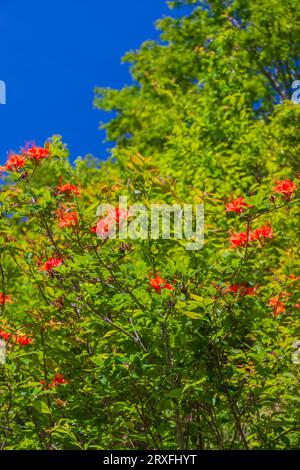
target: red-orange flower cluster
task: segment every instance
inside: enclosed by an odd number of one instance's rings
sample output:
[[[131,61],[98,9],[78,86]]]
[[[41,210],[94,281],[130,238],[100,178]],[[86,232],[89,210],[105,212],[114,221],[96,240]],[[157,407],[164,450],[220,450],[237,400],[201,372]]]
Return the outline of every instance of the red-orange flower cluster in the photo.
[[[24,167],[26,163],[26,159],[38,161],[47,157],[50,155],[50,151],[46,148],[33,145],[31,146],[27,146],[22,150],[22,154],[20,155],[13,152],[9,153],[9,155],[5,165],[0,167],[0,170],[5,171],[13,172],[17,172]]]
[[[51,388],[58,387],[56,386],[62,384],[66,384],[70,383],[66,380],[65,379],[62,374],[58,373],[57,373],[53,379],[51,381],[48,386],[48,388]],[[40,383],[45,386],[47,385],[45,380],[41,380]]]
[[[49,155],[50,154],[49,149],[46,148],[33,145],[33,146],[23,149],[22,153],[28,157],[31,160],[39,161],[39,160],[47,158]]]
[[[33,340],[25,335],[19,335],[21,336],[13,335],[13,337],[18,345],[23,346],[25,346],[29,344],[32,344]],[[1,329],[0,330],[0,338],[5,339],[3,340],[8,341],[12,336],[12,334]]]
[[[128,211],[124,209],[120,208],[115,208],[110,210],[105,218],[99,220],[96,226],[92,226],[91,231],[95,233],[101,238],[104,239],[108,238],[110,233],[112,229],[116,228],[116,224],[121,225],[128,217]]]
[[[26,162],[25,157],[17,154],[11,153],[10,153],[8,158],[4,166],[1,166],[0,169],[3,171],[11,171],[16,172],[20,169],[24,167]]]
[[[295,282],[300,280],[300,276],[296,276],[295,274],[291,274],[287,277],[292,281],[290,282]]]
[[[57,186],[57,189],[58,193],[64,194],[67,196],[73,196],[71,195],[79,196],[81,193],[80,189],[76,186],[72,184],[68,183],[67,183]]]
[[[277,318],[280,314],[285,312],[286,307],[285,302],[287,302],[291,294],[286,292],[281,292],[280,294],[274,297],[269,300],[268,305],[273,308],[273,312],[274,318]]]
[[[252,205],[247,204],[242,196],[238,198],[233,200],[229,203],[226,206],[226,212],[234,212],[238,214],[242,213],[244,211]]]
[[[21,335],[16,338],[16,342],[21,346],[27,346],[28,344],[32,344],[33,340],[25,335]]]
[[[98,236],[103,239],[107,238],[111,227],[110,228],[108,221],[107,223],[106,219],[100,219],[96,225],[90,228],[93,233],[97,233]]]
[[[236,232],[232,233],[229,240],[232,248],[242,247],[246,246],[247,238],[247,232]],[[249,237],[248,240],[249,242]]]
[[[276,193],[283,195],[284,197],[285,198],[289,200],[294,192],[296,191],[297,187],[291,180],[287,179],[288,180],[283,180],[277,183],[274,188],[273,192]]]
[[[273,234],[272,227],[269,225],[265,225],[253,231],[250,231],[248,235],[248,243],[250,243],[256,241],[261,241],[265,239],[271,239],[273,238]],[[247,242],[247,232],[236,232],[232,233],[229,240],[230,240],[231,246],[233,248],[241,247],[245,247]]]
[[[250,241],[257,241],[265,239],[272,239],[273,237],[273,231],[271,226],[269,225],[265,225],[255,230],[254,232],[250,233]]]
[[[0,292],[0,305],[4,305],[6,303],[11,303],[12,301],[11,302],[11,297],[8,295],[4,295],[4,294]]]
[[[230,292],[236,294],[238,293],[241,296],[251,295],[255,295],[258,288],[257,286],[252,286],[254,287],[248,286],[244,283],[237,283],[226,288],[226,292]]]
[[[10,333],[3,331],[5,330],[0,329],[0,338],[6,340],[4,341],[8,341],[11,335]]]
[[[60,228],[73,227],[78,225],[79,218],[78,217],[78,212],[74,211],[69,212],[63,208],[62,208],[57,211],[58,220],[58,227]]]
[[[46,271],[48,272],[59,266],[63,263],[63,259],[59,258],[61,259],[53,258],[49,258],[49,260],[48,260],[41,266],[40,271]]]
[[[173,286],[164,279],[157,274],[156,273],[155,277],[151,278],[149,281],[150,286],[157,292],[155,293],[161,293],[162,289],[174,290]],[[176,283],[176,280],[174,280],[174,283]]]

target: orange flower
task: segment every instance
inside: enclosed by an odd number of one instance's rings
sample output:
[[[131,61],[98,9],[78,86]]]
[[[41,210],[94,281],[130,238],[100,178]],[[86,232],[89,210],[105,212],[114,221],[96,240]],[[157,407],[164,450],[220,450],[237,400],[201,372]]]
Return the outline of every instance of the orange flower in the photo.
[[[243,296],[250,295],[255,295],[258,288],[257,286],[249,287],[248,285],[247,287],[245,283],[242,283],[238,284],[232,285],[226,288],[226,292],[231,292],[236,294],[239,293],[239,295]]]
[[[78,214],[76,211],[68,212],[62,209],[61,208],[58,212],[58,220],[59,222],[58,227],[60,228],[76,226],[78,225]]]
[[[10,333],[3,331],[5,330],[0,329],[0,338],[5,339],[3,340],[8,341],[11,335]]]
[[[128,216],[128,211],[124,209],[120,208],[117,208],[110,210],[107,216],[107,220],[113,220],[117,222],[118,224],[126,220]]]
[[[73,185],[69,183],[65,183],[65,184],[57,186],[57,191],[62,194],[64,194],[68,196],[75,195],[75,196],[79,196],[81,193],[80,189],[74,185]]]
[[[97,234],[101,239],[105,239],[108,238],[111,227],[107,219],[100,219],[97,224],[97,225],[92,227],[91,230],[92,232]]]
[[[263,239],[267,239],[267,238],[271,239],[273,238],[273,234],[272,227],[269,225],[265,225],[255,230],[254,232],[250,234],[250,241],[260,240]]]
[[[50,258],[49,260],[44,263],[40,269],[40,271],[49,271],[54,270],[52,269],[59,266],[63,263],[63,259]]]
[[[11,303],[12,301],[11,302],[11,297],[9,295],[5,295],[2,293],[0,293],[0,305],[4,305],[6,303]]]
[[[54,377],[49,384],[49,386],[47,387],[47,385],[45,380],[40,380],[41,385],[45,386],[47,388],[52,388],[56,387],[58,385],[62,384],[66,384],[70,383],[66,380],[65,379],[62,374],[58,373]]]
[[[248,239],[248,243],[256,241],[261,241],[268,238],[271,239],[273,238],[273,234],[272,227],[269,225],[265,225],[253,231],[249,231]],[[246,245],[247,239],[247,232],[236,232],[232,233],[229,240],[230,240],[231,246],[232,248],[236,248],[240,246],[243,247],[247,246]]]
[[[297,188],[296,184],[294,184],[291,180],[287,179],[288,180],[283,180],[277,183],[274,188],[273,192],[276,193],[278,193],[282,195],[287,199],[289,200]]]
[[[150,279],[149,282],[150,286],[157,292],[155,293],[160,293],[162,289],[166,288],[164,289],[172,290],[174,289],[166,280],[162,278],[157,274],[156,274],[154,278]],[[174,282],[175,283],[176,283],[175,279]]]
[[[69,382],[67,381],[66,381],[62,374],[58,373],[57,373],[51,383],[53,387],[54,386],[57,386],[59,384],[66,384]]]
[[[23,149],[23,154],[25,154],[29,159],[37,161],[44,159],[48,157],[50,153],[48,149],[46,148],[41,147],[37,146],[34,146],[30,147]]]
[[[299,281],[300,280],[300,276],[296,276],[295,274],[292,274],[287,277],[293,282]]]
[[[115,208],[110,210],[105,218],[99,220],[96,226],[91,227],[91,231],[97,234],[100,238],[105,239],[110,236],[112,230],[117,228],[116,225],[117,223],[120,226],[125,222],[128,217],[128,213],[126,209]]]
[[[232,248],[236,248],[240,246],[243,247],[247,246],[246,245],[247,239],[247,234],[246,232],[242,232],[238,233],[239,232],[235,232],[233,233],[232,233],[229,240],[230,240],[231,246]]]
[[[233,200],[228,204],[226,206],[226,212],[234,212],[238,214],[242,213],[244,211],[249,207],[251,207],[251,205],[250,205],[245,202],[243,197],[239,197],[239,198]]]
[[[9,156],[9,157],[4,166],[1,166],[0,169],[3,171],[13,171],[17,172],[20,169],[24,167],[26,162],[24,156],[19,156],[21,155],[11,153]]]
[[[268,305],[271,307],[273,307],[273,314],[276,319],[281,313],[285,312],[285,304],[281,301],[285,299],[290,295],[282,291],[282,293],[277,296],[274,297],[269,300]]]
[[[29,338],[25,335],[22,335],[16,338],[16,342],[21,346],[25,346],[29,344],[33,344],[31,343],[33,342],[31,338]]]

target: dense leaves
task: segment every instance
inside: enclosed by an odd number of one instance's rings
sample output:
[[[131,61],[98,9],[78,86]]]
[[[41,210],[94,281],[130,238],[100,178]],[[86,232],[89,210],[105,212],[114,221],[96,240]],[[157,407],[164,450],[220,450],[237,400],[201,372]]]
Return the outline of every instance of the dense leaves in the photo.
[[[6,347],[6,362],[0,365],[0,448],[5,449],[294,449],[300,445],[299,374],[295,345],[299,337],[300,280],[299,243],[299,214],[300,106],[289,101],[292,82],[299,77],[299,36],[300,15],[296,0],[234,0],[230,1],[171,2],[174,7],[184,3],[189,13],[179,19],[165,18],[158,23],[162,41],[145,43],[139,51],[129,53],[125,59],[131,63],[134,84],[119,91],[98,89],[95,105],[117,114],[106,126],[109,139],[116,142],[112,159],[101,164],[90,157],[68,164],[68,150],[57,135],[39,147],[31,143],[19,152],[11,153],[3,168],[6,183],[1,187],[0,336]],[[101,202],[117,207],[120,196],[127,196],[130,204],[205,204],[205,244],[200,251],[186,251],[185,239],[102,239],[97,232],[109,233],[111,223],[126,220],[129,214],[111,209],[101,221],[95,211]]]

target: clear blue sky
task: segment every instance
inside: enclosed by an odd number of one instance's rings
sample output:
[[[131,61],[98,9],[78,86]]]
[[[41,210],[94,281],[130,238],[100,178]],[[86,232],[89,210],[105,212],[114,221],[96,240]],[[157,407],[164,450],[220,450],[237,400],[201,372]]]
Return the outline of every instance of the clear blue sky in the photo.
[[[61,134],[71,150],[72,158],[89,152],[102,159],[107,157],[106,149],[110,145],[102,143],[106,134],[98,130],[99,121],[108,119],[107,114],[93,109],[93,90],[95,86],[107,86],[118,88],[131,81],[127,65],[121,65],[121,58],[127,50],[138,48],[144,40],[159,38],[154,25],[155,20],[171,13],[164,0],[0,0],[0,37],[1,41],[0,70],[0,80],[6,81],[7,91],[7,105],[0,105],[0,163],[5,162],[8,150],[17,150],[27,141],[35,140],[37,144],[43,143],[45,139],[56,133]]]

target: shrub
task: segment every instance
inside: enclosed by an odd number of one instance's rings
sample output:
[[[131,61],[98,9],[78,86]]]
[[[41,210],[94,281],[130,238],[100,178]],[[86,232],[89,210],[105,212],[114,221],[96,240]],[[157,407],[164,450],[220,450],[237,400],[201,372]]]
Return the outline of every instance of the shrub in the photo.
[[[222,2],[208,1],[209,10],[198,6],[180,19],[166,18],[159,23],[164,43],[145,43],[139,51],[128,55],[136,85],[119,90],[97,90],[95,105],[118,113],[107,126],[108,137],[117,143],[110,161],[100,163],[90,157],[69,165],[67,148],[56,135],[41,147],[30,145],[17,154],[11,154],[3,168],[7,176],[1,190],[0,337],[6,344],[7,361],[0,366],[1,419],[0,448],[5,449],[288,449],[299,448],[299,364],[292,360],[295,343],[299,337],[300,269],[298,256],[299,236],[299,107],[285,99],[290,77],[295,76],[299,16],[295,0],[234,1],[224,7]],[[187,251],[183,240],[141,239],[133,240],[101,239],[96,233],[99,222],[95,212],[100,201],[116,207],[120,196],[126,196],[133,203],[205,204],[205,244],[201,250]],[[120,221],[123,213],[111,212],[100,226],[105,233],[111,220]]]

